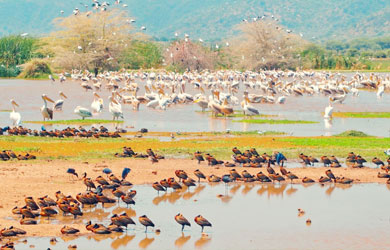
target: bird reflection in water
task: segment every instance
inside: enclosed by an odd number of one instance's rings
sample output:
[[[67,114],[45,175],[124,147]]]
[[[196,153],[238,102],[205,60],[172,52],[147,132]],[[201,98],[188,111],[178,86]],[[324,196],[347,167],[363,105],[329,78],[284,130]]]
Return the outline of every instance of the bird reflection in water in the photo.
[[[175,240],[175,246],[178,247],[182,247],[189,239],[190,241],[191,236],[189,235],[187,236],[186,237],[182,231],[182,235]]]
[[[148,247],[155,239],[153,238],[148,238],[146,234],[145,237],[145,238],[138,243],[140,244],[138,244],[140,248],[144,249]]]
[[[135,235],[126,235],[122,237],[119,237],[116,239],[111,243],[111,247],[114,249],[118,249],[120,247],[124,247],[128,245],[135,237]]]
[[[199,248],[204,246],[210,242],[211,240],[211,238],[206,234],[202,234],[202,235],[195,243],[195,247]]]
[[[335,185],[333,184],[331,184],[325,192],[325,193],[327,196],[331,196],[331,195],[335,188]]]
[[[299,190],[295,188],[294,188],[291,186],[290,188],[286,190],[286,194],[289,196],[290,196],[296,192],[297,191]]]
[[[243,195],[245,195],[249,193],[253,188],[255,185],[253,184],[244,184],[244,187],[241,192],[242,192]]]
[[[129,216],[131,217],[135,217],[136,215],[136,211],[130,208],[120,207],[115,208],[112,212],[112,214],[120,214],[125,213]]]
[[[230,193],[234,195],[241,187],[241,184],[236,184],[230,187]]]

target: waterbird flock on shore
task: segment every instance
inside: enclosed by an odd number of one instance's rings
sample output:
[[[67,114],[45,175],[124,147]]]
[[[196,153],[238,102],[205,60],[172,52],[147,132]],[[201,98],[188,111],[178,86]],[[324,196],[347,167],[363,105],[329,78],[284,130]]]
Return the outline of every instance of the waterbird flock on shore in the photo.
[[[198,104],[202,111],[209,110],[215,115],[227,116],[240,109],[247,116],[260,115],[259,103],[282,104],[288,102],[288,96],[306,96],[321,95],[329,97],[329,106],[324,107],[324,118],[328,119],[332,118],[333,104],[343,104],[348,96],[357,97],[360,89],[376,89],[378,98],[382,98],[385,92],[390,86],[390,76],[385,74],[365,74],[357,73],[349,78],[339,73],[303,71],[262,71],[258,72],[218,71],[186,72],[182,74],[162,71],[158,72],[127,72],[123,71],[117,72],[103,72],[96,75],[88,71],[73,70],[72,73],[62,73],[58,76],[62,79],[61,84],[53,84],[53,88],[61,89],[62,84],[70,84],[79,83],[79,88],[76,84],[74,87],[86,90],[85,96],[89,96],[88,90],[93,90],[91,98],[92,102],[89,108],[78,105],[76,100],[60,91],[60,99],[55,102],[44,93],[41,97],[45,104],[41,108],[43,120],[55,118],[56,112],[61,116],[60,111],[66,108],[63,102],[76,103],[74,113],[83,119],[101,114],[104,110],[104,101],[97,92],[108,91],[108,110],[114,120],[122,119],[125,115],[122,110],[122,105],[131,105],[135,111],[140,110],[140,105],[144,104],[147,108],[165,110],[179,104]],[[12,126],[18,126],[22,121],[21,114],[15,109],[20,108],[15,97],[11,101],[12,110],[10,117]],[[48,102],[54,103],[52,108],[48,106]]]

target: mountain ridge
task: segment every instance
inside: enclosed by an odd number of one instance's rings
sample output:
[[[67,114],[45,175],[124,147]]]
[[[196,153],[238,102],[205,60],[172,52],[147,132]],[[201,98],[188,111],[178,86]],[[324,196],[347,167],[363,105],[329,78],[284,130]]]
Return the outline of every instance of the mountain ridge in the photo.
[[[235,28],[243,19],[247,19],[265,14],[272,15],[279,19],[281,24],[296,33],[302,33],[305,39],[317,41],[348,39],[363,37],[372,37],[390,35],[390,1],[386,0],[330,0],[321,2],[314,0],[242,0],[230,0],[226,1],[218,0],[167,0],[163,2],[152,0],[123,0],[120,5],[114,5],[111,0],[111,6],[120,7],[124,9],[137,20],[136,27],[147,26],[146,33],[157,39],[169,39],[174,38],[174,32],[182,34],[186,33],[195,38],[201,38],[206,41],[218,40],[230,37],[236,33]],[[60,10],[65,11],[64,15],[70,15],[76,6],[83,12],[86,8],[80,3],[87,4],[91,10],[92,0],[67,0],[66,2],[57,0],[0,0],[0,36],[11,34],[29,33],[36,36],[41,36],[47,34],[54,29],[52,20],[60,15]],[[123,3],[128,4],[127,8],[121,7]]]

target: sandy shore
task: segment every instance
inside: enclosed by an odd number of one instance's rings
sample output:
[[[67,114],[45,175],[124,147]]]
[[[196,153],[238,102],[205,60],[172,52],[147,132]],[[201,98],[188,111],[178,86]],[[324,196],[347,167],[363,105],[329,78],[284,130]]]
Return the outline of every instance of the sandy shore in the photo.
[[[72,181],[66,173],[67,168],[71,167],[76,169],[80,176],[83,172],[87,172],[89,177],[95,179],[97,176],[102,175],[102,168],[109,167],[115,175],[120,176],[121,172],[124,167],[130,167],[132,170],[127,179],[134,184],[149,184],[164,178],[175,177],[174,172],[177,169],[183,169],[194,179],[193,171],[198,168],[206,175],[214,174],[220,176],[227,173],[230,169],[222,166],[218,167],[208,167],[206,163],[198,165],[196,161],[185,159],[170,159],[162,160],[158,163],[152,165],[149,160],[135,159],[116,159],[114,160],[94,160],[87,162],[75,163],[62,160],[49,161],[13,162],[5,162],[0,164],[0,180],[2,184],[2,196],[0,202],[0,222],[1,228],[13,225],[25,229],[29,236],[59,236],[62,225],[49,224],[48,223],[30,226],[25,226],[19,225],[19,218],[11,213],[12,208],[16,206],[23,206],[25,196],[31,196],[35,198],[47,195],[55,199],[54,193],[59,190],[66,194],[74,196],[78,193],[86,190],[81,180]],[[386,183],[386,179],[381,179],[377,178],[378,169],[365,168],[361,169],[339,168],[337,169],[331,169],[336,176],[342,176],[352,178],[357,182],[370,183]],[[314,167],[308,168],[296,167],[289,170],[301,178],[305,176],[315,179],[317,181],[320,176],[324,176],[326,168],[320,167]],[[255,174],[261,171],[266,172],[265,168],[245,168],[250,174]],[[85,226],[81,224],[70,224],[72,226],[80,229],[81,233],[86,233]],[[240,173],[244,168],[235,167]],[[288,164],[298,166],[298,164]]]

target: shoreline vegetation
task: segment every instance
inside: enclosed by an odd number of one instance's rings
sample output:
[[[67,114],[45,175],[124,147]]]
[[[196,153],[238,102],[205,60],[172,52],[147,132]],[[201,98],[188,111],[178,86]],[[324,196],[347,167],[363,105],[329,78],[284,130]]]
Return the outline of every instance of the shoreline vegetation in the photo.
[[[145,36],[142,32],[128,32],[135,28],[130,24],[123,25],[129,18],[128,13],[116,8],[101,12],[92,12],[87,15],[73,15],[60,17],[55,19],[56,27],[55,31],[46,36],[38,37],[15,35],[4,36],[0,38],[0,77],[12,78],[16,77],[26,79],[48,79],[49,74],[56,78],[58,74],[63,74],[75,68],[92,71],[99,65],[98,71],[141,70],[153,69],[180,72],[188,70],[239,70],[243,71],[250,70],[254,71],[279,69],[284,70],[304,70],[354,72],[390,72],[390,37],[363,38],[344,41],[333,41],[315,42],[307,40],[304,36],[292,32],[273,19],[237,23],[235,28],[240,31],[230,37],[222,37],[216,41],[198,41],[197,39],[173,37],[162,41]],[[106,36],[104,44],[89,38],[96,37],[100,34],[101,28],[106,29]],[[253,51],[263,51],[261,60],[254,55]],[[106,27],[102,27],[102,20],[109,20]],[[267,34],[259,37],[255,34]],[[109,50],[111,55],[106,55]]]
[[[121,152],[123,146],[132,147],[135,152],[145,152],[149,147],[170,158],[192,158],[195,151],[199,151],[209,153],[219,159],[230,160],[232,146],[243,149],[256,148],[260,152],[265,152],[269,154],[275,151],[283,152],[288,159],[297,159],[299,152],[316,157],[324,155],[334,155],[342,159],[351,151],[358,153],[364,157],[371,158],[376,157],[387,158],[383,152],[390,146],[390,138],[383,138],[370,136],[358,131],[347,131],[338,135],[327,137],[320,136],[316,137],[301,137],[287,136],[281,132],[270,131],[266,132],[253,131],[247,132],[232,132],[227,133],[209,132],[185,133],[175,134],[175,139],[167,140],[173,133],[165,132],[151,132],[144,134],[142,138],[134,137],[139,132],[128,132],[120,138],[88,138],[55,138],[24,136],[0,136],[0,148],[12,150],[18,153],[30,152],[43,160],[64,159],[75,161],[97,159],[114,159],[114,154]]]
[[[72,119],[70,120],[60,120],[40,121],[25,121],[22,123],[39,124],[53,124],[72,125],[87,125],[98,124],[117,123],[121,123],[125,122],[122,120],[118,120],[112,121],[114,120],[96,119],[83,119],[85,120],[79,119]]]

